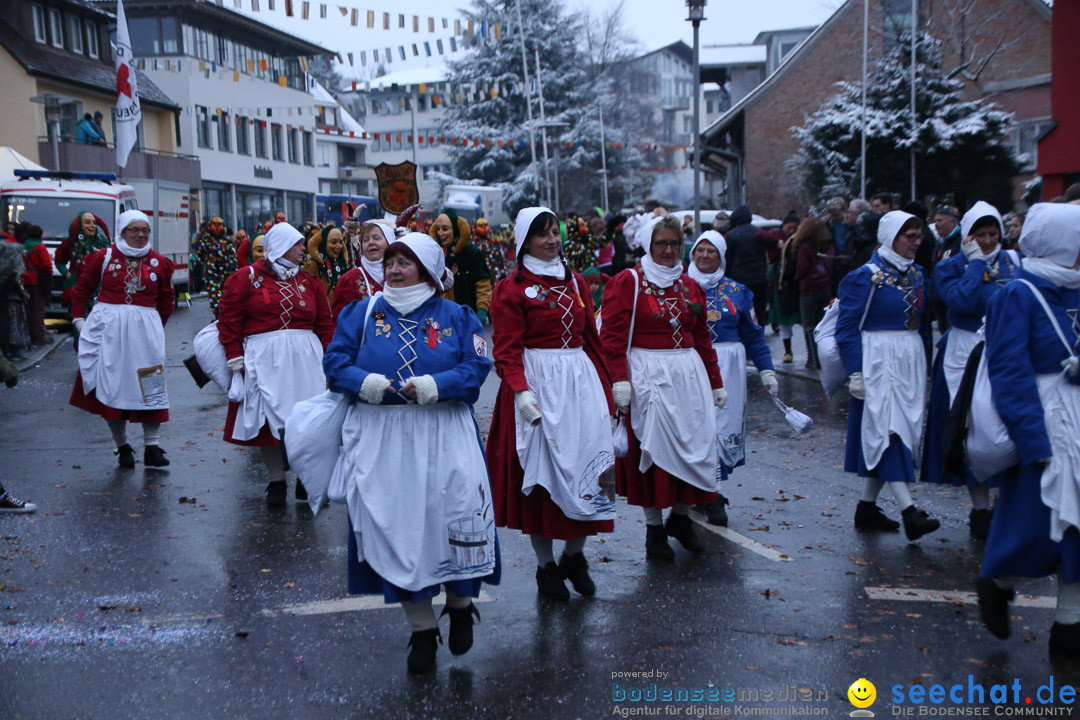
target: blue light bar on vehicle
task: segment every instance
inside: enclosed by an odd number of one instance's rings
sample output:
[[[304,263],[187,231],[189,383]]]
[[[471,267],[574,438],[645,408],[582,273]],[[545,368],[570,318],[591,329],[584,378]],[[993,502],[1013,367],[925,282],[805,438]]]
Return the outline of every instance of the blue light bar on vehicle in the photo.
[[[98,181],[111,182],[117,179],[116,175],[112,173],[89,172],[75,171],[60,171],[38,170],[16,169],[13,174],[18,178],[25,179],[31,178],[36,179],[46,179],[51,178],[69,180],[94,180]]]

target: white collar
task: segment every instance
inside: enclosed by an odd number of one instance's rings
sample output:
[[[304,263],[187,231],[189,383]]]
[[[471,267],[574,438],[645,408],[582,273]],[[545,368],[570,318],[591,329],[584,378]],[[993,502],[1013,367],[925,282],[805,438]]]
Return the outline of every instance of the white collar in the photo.
[[[123,238],[118,236],[115,241],[115,243],[119,251],[124,255],[129,257],[140,258],[145,257],[150,251],[150,244],[149,240],[142,248],[134,248],[124,241]]]
[[[373,280],[381,286],[384,282],[384,267],[382,261],[371,261],[361,254],[361,264],[364,270]]]
[[[526,252],[522,256],[523,267],[535,275],[543,277],[550,277],[558,279],[565,279],[566,275],[566,269],[561,258],[557,256],[553,259],[549,261],[543,261]]]
[[[435,289],[425,281],[409,287],[401,288],[384,287],[382,291],[383,298],[402,316],[407,316],[422,305],[435,294]]]
[[[704,289],[710,289],[714,287],[724,278],[725,272],[723,265],[715,272],[706,274],[699,270],[692,261],[686,273],[699,284]]]
[[[648,253],[641,258],[641,264],[646,279],[652,284],[660,288],[667,288],[672,286],[682,276],[684,269],[681,263],[678,261],[674,267],[661,266],[653,260]]]

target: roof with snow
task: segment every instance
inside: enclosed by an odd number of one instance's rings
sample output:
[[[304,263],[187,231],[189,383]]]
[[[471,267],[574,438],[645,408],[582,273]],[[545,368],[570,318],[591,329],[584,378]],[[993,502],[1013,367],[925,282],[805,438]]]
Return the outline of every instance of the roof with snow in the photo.
[[[362,125],[354,118],[338,100],[317,81],[312,81],[311,93],[317,105],[329,106],[336,108],[339,120],[338,125],[340,129],[346,132],[352,132],[358,134],[365,132]]]
[[[744,44],[731,44],[725,45],[701,46],[700,51],[700,65],[705,66],[726,66],[760,64],[765,62],[767,58],[767,49],[766,45]]]

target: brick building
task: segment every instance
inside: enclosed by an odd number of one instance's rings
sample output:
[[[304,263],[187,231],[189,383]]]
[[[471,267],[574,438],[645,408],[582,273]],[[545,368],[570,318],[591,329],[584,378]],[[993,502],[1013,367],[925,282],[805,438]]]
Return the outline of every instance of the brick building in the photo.
[[[1080,30],[1080,3],[1062,2],[1055,9],[1053,38],[1052,126],[1039,140],[1038,170],[1043,179],[1042,196],[1047,199],[1064,194],[1066,187],[1080,181],[1080,93],[1076,92],[1080,84],[1080,66],[1076,61],[1076,39]]]
[[[803,40],[761,84],[703,131],[703,167],[721,177],[728,196],[749,202],[756,213],[779,217],[792,208],[802,209],[819,199],[804,197],[800,180],[785,171],[785,163],[797,153],[798,143],[790,131],[836,92],[836,82],[861,80],[863,29],[863,0],[847,0],[829,19]],[[945,69],[956,69],[956,76],[966,81],[968,98],[988,97],[1016,116],[1017,126],[1011,138],[1024,160],[1024,172],[1016,178],[1017,198],[1023,194],[1023,182],[1034,176],[1037,138],[1050,126],[1051,10],[1044,0],[983,0],[970,4],[955,0],[921,0],[919,24],[942,41]],[[910,0],[870,0],[869,61],[875,63],[896,39],[900,28],[911,27]],[[868,193],[904,190],[900,188],[867,188]],[[957,15],[962,5],[972,6],[966,18]]]

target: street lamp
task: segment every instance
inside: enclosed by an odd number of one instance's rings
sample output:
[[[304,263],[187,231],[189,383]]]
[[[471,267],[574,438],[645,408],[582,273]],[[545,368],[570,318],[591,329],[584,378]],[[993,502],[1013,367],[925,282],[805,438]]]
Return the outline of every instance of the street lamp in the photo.
[[[558,210],[560,208],[559,189],[559,178],[558,174],[559,166],[559,139],[562,133],[566,128],[570,127],[569,123],[560,121],[549,121],[544,123],[541,127],[545,132],[549,132],[553,141],[554,156],[553,173],[554,209]]]
[[[697,234],[700,229],[700,182],[701,160],[700,115],[700,67],[699,26],[704,19],[704,10],[707,0],[686,0],[689,16],[687,20],[692,23],[693,31],[693,110],[694,156],[693,170],[694,178],[694,229]]]
[[[54,170],[60,170],[59,147],[62,117],[62,111],[60,107],[60,96],[47,92],[40,96],[30,97],[31,102],[44,105],[44,111],[48,138],[52,148]]]

